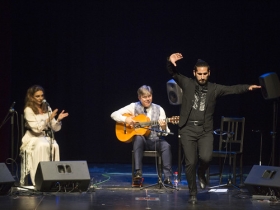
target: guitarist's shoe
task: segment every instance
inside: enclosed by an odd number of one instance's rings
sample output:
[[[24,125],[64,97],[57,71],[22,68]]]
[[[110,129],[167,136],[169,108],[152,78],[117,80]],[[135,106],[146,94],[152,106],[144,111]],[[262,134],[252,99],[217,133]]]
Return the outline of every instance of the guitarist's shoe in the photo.
[[[143,185],[144,178],[142,178],[142,171],[140,170],[136,170],[135,174],[134,175],[132,186],[133,187],[142,187]]]
[[[168,179],[164,180],[164,184],[169,186],[172,187],[173,187],[172,180],[171,182],[170,178],[166,178]]]
[[[134,178],[141,179],[142,177],[142,171],[140,170],[136,170],[135,175],[134,173]]]
[[[142,187],[143,185],[144,178],[133,178],[132,187]]]

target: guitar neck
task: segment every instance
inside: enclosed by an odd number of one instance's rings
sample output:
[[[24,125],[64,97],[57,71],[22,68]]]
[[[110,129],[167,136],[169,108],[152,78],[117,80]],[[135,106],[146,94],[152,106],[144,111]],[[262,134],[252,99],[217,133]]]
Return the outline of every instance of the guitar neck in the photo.
[[[141,127],[154,126],[158,125],[159,124],[158,121],[150,121],[146,122],[139,122],[139,124]],[[168,117],[167,119],[165,119],[167,123],[171,121],[170,120]]]

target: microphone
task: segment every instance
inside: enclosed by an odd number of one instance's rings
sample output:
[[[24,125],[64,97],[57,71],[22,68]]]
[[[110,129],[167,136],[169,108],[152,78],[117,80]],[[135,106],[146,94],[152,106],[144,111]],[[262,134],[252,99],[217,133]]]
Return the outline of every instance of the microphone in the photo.
[[[49,105],[49,103],[45,100],[47,99],[43,99],[42,102],[43,103],[45,103],[48,107]]]
[[[262,131],[259,130],[252,130],[252,132],[257,132],[255,133],[260,132]]]
[[[16,102],[13,102],[9,110],[9,112],[14,112],[14,106]]]

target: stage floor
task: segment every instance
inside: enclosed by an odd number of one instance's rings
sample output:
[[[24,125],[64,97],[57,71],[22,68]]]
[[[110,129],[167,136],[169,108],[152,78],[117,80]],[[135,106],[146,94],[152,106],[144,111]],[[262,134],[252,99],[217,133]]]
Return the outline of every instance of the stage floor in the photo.
[[[209,188],[202,190],[198,188],[198,204],[192,205],[187,202],[189,194],[184,172],[182,175],[182,181],[180,182],[178,190],[167,188],[158,188],[158,185],[144,189],[136,188],[131,187],[131,164],[88,164],[89,170],[94,186],[85,192],[40,192],[30,189],[16,187],[12,187],[9,194],[0,196],[0,210],[54,210],[58,209],[77,210],[100,209],[120,210],[129,209],[139,210],[148,209],[160,210],[175,209],[222,209],[233,210],[273,209],[280,209],[280,203],[277,199],[272,201],[268,199],[260,200],[253,199],[246,187],[238,188],[231,186],[220,187],[210,192]],[[144,165],[143,171],[144,183],[144,187],[152,184],[157,183],[156,168],[152,165]],[[217,177],[211,177],[210,182],[210,186],[216,186],[220,184]],[[244,180],[245,180],[252,166],[244,167]],[[228,174],[225,173],[221,184],[226,184],[228,179]]]

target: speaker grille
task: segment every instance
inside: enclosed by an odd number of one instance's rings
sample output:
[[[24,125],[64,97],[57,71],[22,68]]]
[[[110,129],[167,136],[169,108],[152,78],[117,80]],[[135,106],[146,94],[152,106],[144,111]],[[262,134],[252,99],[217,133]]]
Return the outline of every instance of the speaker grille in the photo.
[[[53,161],[55,162],[48,161],[44,161],[39,163],[36,173],[35,178],[35,186],[36,190],[41,191],[48,191],[52,192],[57,191],[71,192],[76,191],[86,191],[89,185],[90,181],[90,175],[88,170],[88,166],[86,161]]]
[[[173,79],[172,79],[167,82],[167,91],[168,101],[169,99],[170,104],[175,105],[180,105],[182,102],[182,90],[178,85]]]
[[[274,196],[280,197],[280,169],[279,167],[267,166],[262,166],[254,165],[244,182],[245,185],[251,193],[251,194],[256,195],[268,195],[268,196],[272,195],[272,191]]]
[[[267,73],[260,76],[259,79],[260,84],[262,87],[261,92],[262,90],[262,94],[264,98],[265,99],[272,99],[280,97],[280,83],[277,74],[273,72],[269,72],[271,73]]]
[[[0,195],[2,195],[7,194],[7,193],[10,189],[14,183],[15,181],[13,177],[10,172],[5,163],[0,163]]]

